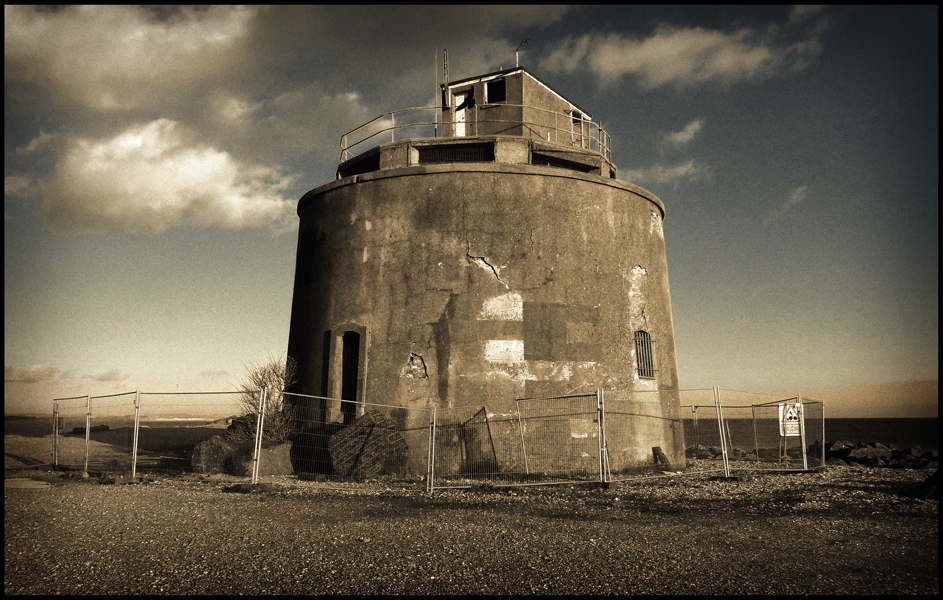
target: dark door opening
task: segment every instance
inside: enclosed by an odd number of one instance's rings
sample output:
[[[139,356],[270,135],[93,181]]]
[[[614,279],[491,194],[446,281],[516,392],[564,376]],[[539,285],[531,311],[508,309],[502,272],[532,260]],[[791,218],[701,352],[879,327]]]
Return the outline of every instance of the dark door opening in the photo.
[[[356,406],[358,390],[358,386],[360,343],[360,333],[353,331],[346,331],[342,337],[341,409],[344,424],[348,424],[353,421],[356,415]]]

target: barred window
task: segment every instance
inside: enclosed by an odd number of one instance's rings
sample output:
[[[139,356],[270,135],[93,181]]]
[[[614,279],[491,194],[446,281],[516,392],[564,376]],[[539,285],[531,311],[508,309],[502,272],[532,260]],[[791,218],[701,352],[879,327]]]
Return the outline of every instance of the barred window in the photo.
[[[643,330],[635,331],[635,341],[637,365],[639,378],[655,379],[656,373],[654,358],[653,342],[649,333]]]

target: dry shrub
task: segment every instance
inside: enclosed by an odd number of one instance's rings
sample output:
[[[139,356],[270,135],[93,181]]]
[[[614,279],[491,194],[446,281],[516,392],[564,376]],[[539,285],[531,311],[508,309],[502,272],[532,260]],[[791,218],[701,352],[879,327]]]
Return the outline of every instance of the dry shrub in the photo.
[[[241,391],[239,402],[243,414],[251,417],[251,429],[240,434],[254,437],[259,407],[259,390],[265,388],[267,392],[263,426],[263,441],[266,445],[283,443],[289,441],[292,432],[293,420],[293,407],[285,401],[283,390],[295,382],[297,375],[297,371],[293,360],[289,358],[269,358],[266,362],[249,364],[239,384]]]

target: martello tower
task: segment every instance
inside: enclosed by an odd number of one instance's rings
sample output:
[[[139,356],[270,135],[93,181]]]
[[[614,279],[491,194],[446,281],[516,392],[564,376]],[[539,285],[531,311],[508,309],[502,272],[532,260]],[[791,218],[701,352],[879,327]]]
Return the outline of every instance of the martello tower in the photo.
[[[608,136],[590,114],[522,67],[442,84],[442,109],[424,109],[427,118],[411,118],[417,109],[389,113],[343,137],[337,179],[306,193],[298,205],[300,225],[288,354],[298,365],[298,380],[291,392],[404,406],[500,405],[521,397],[558,395],[597,387],[631,394],[637,391],[667,391],[635,395],[640,413],[657,416],[628,437],[636,447],[609,448],[627,461],[651,462],[651,447],[660,445],[674,464],[684,464],[684,446],[679,417],[678,382],[663,230],[664,204],[652,193],[616,178]]]

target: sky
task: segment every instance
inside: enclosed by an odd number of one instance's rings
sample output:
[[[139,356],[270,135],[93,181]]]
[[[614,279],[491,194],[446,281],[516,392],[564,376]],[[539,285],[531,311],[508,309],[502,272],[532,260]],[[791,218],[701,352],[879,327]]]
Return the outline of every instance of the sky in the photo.
[[[297,202],[306,192],[334,179],[342,134],[388,111],[433,104],[447,47],[451,81],[513,67],[518,47],[520,64],[587,111],[610,133],[617,176],[652,192],[666,204],[665,233],[680,387],[799,393],[826,401],[826,416],[938,416],[938,7],[554,6],[268,7],[5,7],[4,44],[4,404],[6,413],[50,413],[52,398],[126,391],[232,390],[249,365],[284,356],[287,349],[297,237]]]

